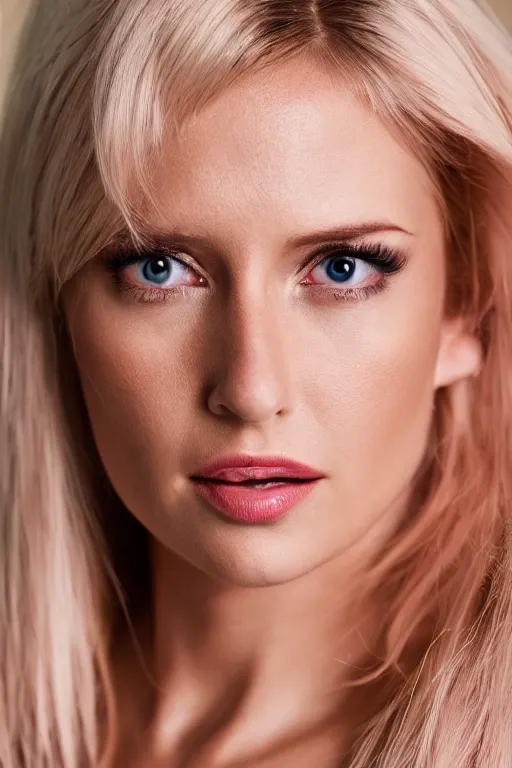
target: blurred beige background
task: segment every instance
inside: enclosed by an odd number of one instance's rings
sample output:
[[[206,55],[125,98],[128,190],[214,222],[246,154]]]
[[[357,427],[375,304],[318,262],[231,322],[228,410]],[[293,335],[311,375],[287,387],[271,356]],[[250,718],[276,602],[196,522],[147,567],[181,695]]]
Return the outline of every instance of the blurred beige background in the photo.
[[[508,25],[510,30],[512,31],[512,0],[492,0],[491,3],[497,12],[501,15],[504,20]]]
[[[0,95],[1,95],[12,54],[13,44],[25,11],[29,4],[30,0],[0,0]],[[489,0],[490,3],[508,26],[512,33],[512,0]]]
[[[491,0],[491,4],[494,8],[501,16],[512,32],[512,0]]]

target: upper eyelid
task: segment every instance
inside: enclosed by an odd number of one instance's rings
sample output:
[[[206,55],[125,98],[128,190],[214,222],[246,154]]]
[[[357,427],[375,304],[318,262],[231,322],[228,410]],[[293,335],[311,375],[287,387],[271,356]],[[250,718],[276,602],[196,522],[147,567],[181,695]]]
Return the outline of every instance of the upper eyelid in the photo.
[[[357,238],[356,242],[328,242],[318,247],[303,260],[295,274],[300,274],[306,266],[308,272],[300,276],[301,285],[310,272],[335,252],[346,249],[350,257],[367,263],[383,274],[383,280],[401,271],[409,262],[411,255],[408,249],[393,246],[382,241],[368,242],[369,238]],[[108,269],[114,273],[113,277],[118,286],[145,296],[145,291],[149,291],[152,297],[163,297],[185,286],[134,286],[131,281],[121,276],[122,271],[129,266],[143,262],[153,255],[165,255],[173,258],[196,272],[211,287],[209,274],[204,275],[201,267],[197,268],[192,257],[185,252],[165,246],[157,248],[149,248],[145,251],[124,247],[110,250],[109,256],[104,255],[103,260]],[[311,290],[320,288],[323,292],[331,290],[331,295],[346,295],[347,300],[359,298],[367,298],[375,292],[370,288],[345,287],[325,284],[307,284]],[[124,258],[129,260],[129,264],[118,264]],[[145,301],[150,299],[139,299]],[[133,287],[129,288],[130,283]]]
[[[154,248],[150,247],[145,251],[138,251],[128,245],[124,245],[110,248],[103,253],[106,261],[117,262],[116,256],[122,261],[123,256],[130,261],[130,265],[142,262],[149,258],[153,254],[160,254],[174,259],[199,272],[203,277],[207,276],[204,269],[195,258],[177,247],[165,246],[155,244]],[[380,242],[370,242],[362,236],[351,241],[329,242],[314,249],[313,253],[309,253],[300,260],[297,272],[299,273],[306,267],[313,268],[331,253],[337,250],[346,249],[353,252],[353,258],[359,258],[363,260],[370,260],[371,252],[383,249],[396,250]]]
[[[134,249],[126,247],[118,248],[109,250],[102,255],[105,262],[121,269],[141,263],[147,260],[152,256],[166,256],[176,260],[188,267],[196,270],[202,273],[202,269],[193,258],[187,254],[177,250],[173,250],[169,248],[156,248],[145,251],[138,251]],[[123,259],[126,259],[126,264],[123,264]]]

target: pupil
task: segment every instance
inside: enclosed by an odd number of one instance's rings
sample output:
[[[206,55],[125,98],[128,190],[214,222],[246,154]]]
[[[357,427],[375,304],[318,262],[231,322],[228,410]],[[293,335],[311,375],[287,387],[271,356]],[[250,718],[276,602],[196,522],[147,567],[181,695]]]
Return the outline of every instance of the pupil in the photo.
[[[164,258],[160,257],[147,261],[143,269],[143,273],[145,278],[159,282],[164,282],[169,272],[169,266],[167,260]]]
[[[340,281],[345,281],[351,278],[355,270],[355,264],[354,260],[347,257],[340,257],[338,256],[331,260],[327,270],[331,278]]]

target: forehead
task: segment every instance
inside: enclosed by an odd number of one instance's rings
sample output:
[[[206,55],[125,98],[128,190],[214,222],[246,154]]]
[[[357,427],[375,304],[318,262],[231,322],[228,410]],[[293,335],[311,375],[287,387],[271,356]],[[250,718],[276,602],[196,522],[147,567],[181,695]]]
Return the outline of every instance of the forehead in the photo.
[[[292,61],[249,75],[227,89],[183,127],[179,137],[168,139],[154,178],[158,208],[150,211],[150,222],[165,229],[168,222],[213,229],[236,222],[249,227],[258,220],[295,228],[299,219],[305,227],[332,223],[333,213],[341,223],[370,218],[395,219],[406,228],[413,228],[422,219],[437,214],[436,196],[428,172],[395,131],[391,133],[370,108],[361,102],[341,76],[337,78],[310,62]]]

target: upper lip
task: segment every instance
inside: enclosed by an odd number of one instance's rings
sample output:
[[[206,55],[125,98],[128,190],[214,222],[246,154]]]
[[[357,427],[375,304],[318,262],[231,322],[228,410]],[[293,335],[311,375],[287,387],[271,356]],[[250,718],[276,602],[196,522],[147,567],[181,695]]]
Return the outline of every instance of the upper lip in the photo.
[[[301,462],[279,455],[264,455],[260,456],[244,454],[237,454],[224,456],[209,462],[201,467],[192,477],[208,478],[236,482],[242,482],[246,480],[256,480],[281,477],[285,478],[318,479],[325,477],[323,473]]]

